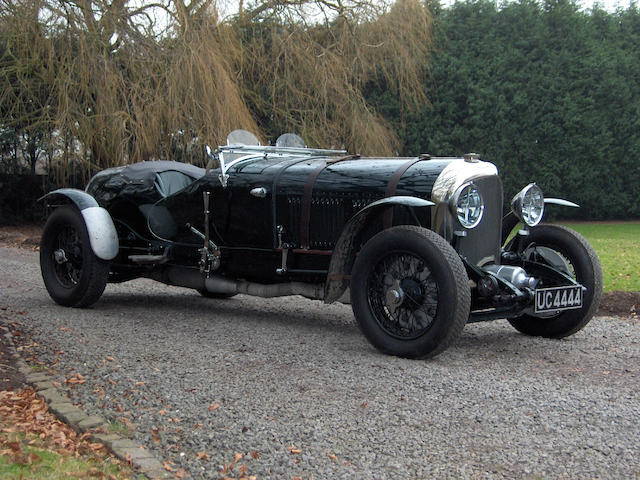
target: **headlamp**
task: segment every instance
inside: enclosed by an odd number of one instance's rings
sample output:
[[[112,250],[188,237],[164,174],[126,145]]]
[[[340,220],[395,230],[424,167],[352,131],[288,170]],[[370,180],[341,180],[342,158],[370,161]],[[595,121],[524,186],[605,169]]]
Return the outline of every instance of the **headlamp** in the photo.
[[[484,210],[484,201],[477,187],[471,182],[463,185],[456,190],[451,200],[451,206],[459,221],[462,226],[468,229],[476,227],[480,222],[482,218]]]
[[[523,188],[518,194],[513,197],[512,202],[512,211],[521,221],[531,227],[537,225],[542,219],[544,211],[544,196],[541,189],[534,182]]]

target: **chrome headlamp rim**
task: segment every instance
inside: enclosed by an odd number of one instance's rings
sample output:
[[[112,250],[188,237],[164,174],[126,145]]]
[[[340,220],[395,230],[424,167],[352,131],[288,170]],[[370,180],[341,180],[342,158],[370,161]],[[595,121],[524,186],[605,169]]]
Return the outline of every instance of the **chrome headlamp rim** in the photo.
[[[477,186],[471,181],[463,184],[456,189],[449,201],[449,206],[451,211],[454,216],[463,227],[467,229],[472,229],[478,226],[482,220],[484,212],[485,206],[484,200]],[[467,190],[478,196],[480,203],[479,212],[477,215],[472,221],[468,221],[468,217],[461,217],[458,208],[460,199]]]
[[[518,219],[530,227],[534,227],[540,223],[544,214],[544,196],[541,188],[535,183],[530,183],[514,196],[511,203],[512,211]],[[536,202],[533,206],[530,202]]]

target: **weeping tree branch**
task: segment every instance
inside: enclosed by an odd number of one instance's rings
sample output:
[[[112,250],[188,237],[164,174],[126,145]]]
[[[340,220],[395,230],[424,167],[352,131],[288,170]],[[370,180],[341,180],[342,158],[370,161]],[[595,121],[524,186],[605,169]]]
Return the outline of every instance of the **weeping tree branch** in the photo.
[[[334,0],[270,0],[260,3],[241,3],[238,14],[222,20],[214,0],[170,0],[140,5],[132,0],[0,0],[0,33],[0,128],[40,130],[46,134],[29,138],[50,138],[54,145],[48,148],[63,177],[73,171],[89,176],[91,170],[153,158],[169,158],[199,163],[202,154],[198,145],[223,143],[229,130],[246,127],[266,139],[288,130],[300,133],[309,145],[345,147],[361,153],[392,153],[398,146],[397,138],[383,118],[365,101],[364,90],[373,84],[394,93],[408,109],[424,102],[431,42],[431,14],[419,0],[399,0],[392,4]],[[163,12],[169,23],[161,28],[153,24],[156,13]]]

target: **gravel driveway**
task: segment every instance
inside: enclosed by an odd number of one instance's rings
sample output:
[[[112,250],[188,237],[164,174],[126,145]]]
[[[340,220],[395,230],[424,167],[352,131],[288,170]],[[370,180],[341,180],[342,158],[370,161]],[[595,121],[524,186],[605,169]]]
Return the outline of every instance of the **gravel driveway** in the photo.
[[[87,381],[71,388],[72,398],[90,413],[97,413],[119,424],[133,424],[133,438],[197,479],[256,475],[258,479],[519,478],[640,478],[640,321],[627,318],[597,318],[582,332],[560,341],[524,337],[502,321],[467,326],[461,338],[446,352],[430,361],[411,361],[378,354],[361,335],[347,305],[326,305],[296,297],[268,300],[239,296],[226,300],[208,300],[191,291],[142,280],[108,286],[104,296],[91,310],[60,308],[49,299],[40,279],[36,253],[0,247],[0,320],[15,322],[39,345],[24,349],[54,367],[60,382],[80,373]]]

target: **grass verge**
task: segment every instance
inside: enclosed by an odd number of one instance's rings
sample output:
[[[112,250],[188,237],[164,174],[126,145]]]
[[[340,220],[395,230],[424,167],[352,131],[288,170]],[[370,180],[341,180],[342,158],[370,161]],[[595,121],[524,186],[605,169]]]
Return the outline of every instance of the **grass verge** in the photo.
[[[51,414],[43,398],[29,387],[18,391],[0,391],[0,479],[37,479],[46,480],[80,478],[96,478],[114,480],[138,478],[129,466],[110,455],[102,444],[90,442],[87,434],[79,434]]]
[[[47,480],[77,478],[100,478],[119,479],[130,478],[132,474],[123,472],[120,466],[116,464],[109,458],[105,459],[97,455],[76,457],[68,454],[63,454],[49,449],[47,443],[32,435],[28,436],[13,435],[5,445],[16,449],[7,448],[8,453],[0,457],[0,477],[7,480],[20,479],[36,479]],[[28,445],[33,442],[42,446],[38,447]]]
[[[565,223],[565,225],[581,233],[592,245],[596,251],[602,264],[603,274],[604,291],[640,291],[640,223],[621,222],[611,223],[587,222],[589,223]]]

